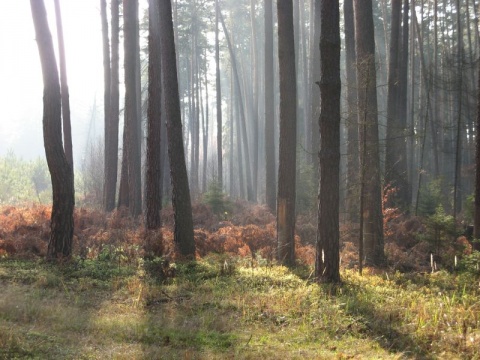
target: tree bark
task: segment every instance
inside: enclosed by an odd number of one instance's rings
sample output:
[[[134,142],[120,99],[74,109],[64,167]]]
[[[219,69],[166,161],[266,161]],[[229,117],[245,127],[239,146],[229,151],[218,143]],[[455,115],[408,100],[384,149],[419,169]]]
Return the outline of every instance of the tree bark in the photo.
[[[392,15],[390,35],[390,50],[388,58],[388,85],[387,108],[387,130],[385,164],[385,183],[393,187],[402,187],[405,185],[401,181],[403,175],[399,168],[402,155],[400,151],[400,143],[403,139],[403,133],[400,126],[397,112],[399,76],[399,55],[398,51],[399,47],[400,31],[400,16],[402,8],[402,0],[392,0]],[[391,199],[390,207],[399,205],[395,199]]]
[[[356,64],[355,43],[354,13],[353,10],[353,0],[344,0],[344,16],[345,38],[346,65],[347,105],[347,117],[346,121],[347,133],[347,181],[346,204],[347,211],[350,221],[355,222],[359,221],[359,208],[358,201],[360,176],[359,178],[359,142],[358,127],[357,104]]]
[[[49,29],[45,7],[43,0],[31,0],[30,2],[42,70],[44,86],[43,101],[43,129],[45,152],[52,183],[53,199],[51,221],[51,232],[47,252],[47,260],[69,259],[72,253],[72,243],[74,224],[73,220],[74,200],[74,193],[73,172],[64,150],[62,142],[61,107],[61,95],[57,65],[55,58],[52,36]]]
[[[105,157],[106,165],[104,178],[105,182],[104,190],[105,204],[105,211],[113,211],[115,204],[118,172],[119,134],[119,30],[119,0],[111,0],[111,66],[110,103],[109,122],[108,137],[108,149],[105,145]]]
[[[297,127],[296,120],[297,101],[294,34],[293,17],[293,7],[292,0],[277,0],[278,28],[278,50],[280,77],[280,136],[277,205],[277,236],[278,258],[281,263],[292,267],[295,263],[295,240],[294,236],[295,228],[295,192],[296,170],[296,131]]]
[[[276,190],[275,159],[275,146],[274,139],[275,135],[274,100],[274,67],[273,58],[274,54],[273,45],[273,9],[272,0],[266,0],[265,3],[265,63],[265,152],[266,174],[266,202],[269,208],[273,212],[276,208]]]
[[[475,189],[474,212],[474,233],[473,235],[474,239],[480,239],[480,136],[477,135],[480,134],[480,62],[479,64],[478,81],[477,92],[477,111],[476,128],[476,132],[477,136],[475,137],[476,145],[476,168]],[[480,243],[475,241],[474,246],[474,250],[480,251]]]
[[[311,134],[307,134],[311,138],[310,143],[312,147],[308,149],[311,154],[311,164],[313,165],[315,177],[318,177],[319,164],[318,163],[318,154],[320,143],[318,123],[320,112],[320,97],[318,91],[318,87],[316,83],[320,80],[320,53],[318,45],[320,41],[321,13],[320,14],[321,0],[314,0],[314,33],[313,44],[311,48],[312,68],[312,72],[310,81],[311,87],[310,95],[311,103]]]
[[[141,145],[140,132],[137,103],[139,100],[137,97],[137,56],[136,49],[138,40],[136,39],[138,22],[137,14],[138,0],[124,0],[124,44],[125,62],[124,66],[125,70],[125,122],[127,125],[127,151],[129,202],[129,207],[130,215],[135,217],[139,216],[142,212],[141,179]]]
[[[109,182],[109,153],[111,133],[110,134],[111,122],[111,78],[112,74],[110,56],[110,45],[108,29],[107,8],[106,0],[100,0],[101,19],[102,29],[103,55],[104,77],[104,173],[103,204],[104,208],[107,212],[112,210],[111,205],[111,190]],[[114,191],[112,196],[115,196]]]
[[[355,28],[357,64],[358,106],[359,125],[361,123],[361,142],[366,147],[364,160],[361,166],[365,167],[364,192],[364,211],[362,215],[364,219],[364,236],[366,263],[372,265],[382,265],[384,261],[383,219],[381,197],[380,165],[378,123],[378,114],[375,59],[374,27],[371,0],[354,0]]]
[[[217,122],[217,172],[218,172],[217,176],[220,188],[223,188],[223,162],[222,137],[223,133],[222,116],[222,99],[220,71],[219,39],[219,9],[218,0],[215,0],[215,52],[216,74],[216,100]]]
[[[457,94],[457,110],[456,138],[455,161],[455,169],[453,195],[453,216],[455,220],[462,207],[462,180],[461,176],[462,154],[462,133],[463,121],[462,117],[463,105],[462,93],[463,89],[463,67],[464,57],[463,34],[461,19],[461,15],[460,0],[456,0],[457,22],[457,74],[456,78]]]
[[[340,121],[341,117],[340,110],[341,87],[340,72],[340,50],[341,46],[340,33],[340,21],[339,0],[327,2],[321,2],[321,20],[320,55],[321,72],[320,85],[321,106],[319,124],[321,140],[320,155],[320,174],[318,205],[318,219],[315,275],[320,281],[331,282],[340,282],[339,261],[339,217],[340,145]]]
[[[165,106],[165,114],[167,121],[168,149],[171,172],[172,194],[172,200],[174,212],[174,241],[180,254],[186,257],[194,258],[195,254],[195,244],[194,240],[192,212],[190,194],[183,142],[183,137],[177,76],[176,55],[173,26],[171,0],[159,0],[159,4],[161,44],[162,80],[162,89],[169,89],[169,96],[164,96]]]
[[[250,156],[250,152],[248,143],[248,139],[246,125],[246,121],[243,97],[242,95],[241,84],[238,70],[238,66],[234,50],[222,15],[219,10],[219,15],[220,19],[227,43],[231,58],[235,85],[240,104],[240,111],[241,127],[244,151],[245,151],[246,168],[247,182],[247,197],[248,201],[254,201],[254,197],[252,181],[252,176]]]
[[[161,162],[161,148],[162,142],[161,129],[162,111],[161,106],[162,100],[161,77],[161,65],[160,42],[159,23],[158,0],[149,0],[149,24],[148,51],[149,55],[148,68],[148,105],[147,116],[148,120],[147,141],[147,168],[146,191],[146,229],[151,230],[159,229],[161,226],[161,220],[160,213],[162,205]]]
[[[252,167],[252,177],[253,197],[255,202],[257,201],[258,189],[259,145],[259,128],[258,103],[259,87],[258,64],[257,37],[257,33],[255,12],[255,0],[250,0],[251,31],[251,52],[252,74],[253,91],[252,94],[252,119],[251,123],[252,125],[252,154],[253,158]]]
[[[58,47],[59,54],[60,76],[61,98],[63,125],[64,144],[65,154],[73,172],[73,161],[72,138],[71,126],[68,82],[66,68],[66,60],[63,33],[63,29],[61,13],[59,0],[54,0],[55,7],[56,21],[57,27]]]

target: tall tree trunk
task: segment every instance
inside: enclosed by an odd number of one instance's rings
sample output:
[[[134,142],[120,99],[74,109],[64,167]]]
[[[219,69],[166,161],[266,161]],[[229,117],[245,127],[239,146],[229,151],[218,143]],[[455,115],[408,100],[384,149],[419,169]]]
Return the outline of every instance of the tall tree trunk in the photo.
[[[142,210],[141,183],[141,159],[140,132],[137,103],[139,100],[137,97],[137,57],[136,48],[137,41],[136,36],[137,32],[138,20],[137,14],[138,0],[124,0],[124,4],[123,8],[124,14],[124,44],[125,62],[124,66],[125,70],[125,122],[127,125],[127,152],[129,200],[129,210],[131,215],[135,217],[141,214]]]
[[[173,26],[171,0],[159,0],[159,4],[161,44],[162,82],[162,89],[169,89],[169,96],[165,96],[165,114],[167,121],[168,148],[171,172],[172,194],[172,200],[174,212],[174,241],[180,254],[187,257],[195,257],[195,246],[193,228],[193,221],[190,194],[183,142],[183,138],[180,105],[177,76],[176,55]]]
[[[207,124],[207,120],[205,116],[205,108],[203,102],[202,90],[200,87],[199,94],[199,100],[201,121],[202,137],[202,183],[201,181],[202,187],[202,193],[206,193],[207,172],[208,138],[207,129],[208,125]],[[199,87],[201,83],[201,79],[199,79]],[[204,73],[207,74],[207,72]],[[201,78],[201,73],[200,76]]]
[[[464,57],[463,34],[461,16],[460,0],[456,0],[457,22],[457,75],[456,79],[457,93],[457,114],[456,135],[455,166],[453,202],[453,215],[455,220],[462,207],[462,180],[461,176],[462,154],[462,138],[463,118],[462,120],[463,112],[463,101],[462,97],[463,85],[463,67]]]
[[[223,162],[222,139],[223,132],[222,127],[222,103],[220,69],[219,42],[219,10],[218,1],[220,0],[215,0],[215,51],[216,73],[216,94],[217,128],[217,170],[218,174],[217,176],[220,188],[223,188]]]
[[[377,97],[374,30],[371,0],[354,0],[355,26],[357,64],[358,110],[359,122],[364,130],[360,134],[366,149],[366,156],[361,166],[365,167],[366,175],[364,185],[364,214],[364,231],[365,253],[367,264],[380,265],[384,263],[383,217],[381,199],[380,162],[379,149]]]
[[[245,150],[246,170],[247,178],[247,195],[248,201],[254,201],[254,197],[252,181],[252,177],[250,155],[246,125],[246,121],[243,97],[242,95],[241,84],[238,70],[238,66],[235,54],[229,34],[226,28],[224,20],[222,15],[219,10],[219,15],[220,19],[227,43],[231,58],[235,84],[238,98],[239,96],[240,108],[241,130],[242,132],[243,146]]]
[[[354,23],[353,0],[344,0],[344,16],[345,38],[346,64],[347,100],[347,117],[346,121],[347,131],[347,183],[346,206],[350,221],[357,222],[359,219],[359,212],[358,199],[359,189],[358,185],[359,181],[359,156],[358,129],[357,104],[356,64],[355,45],[355,32]]]
[[[63,125],[64,144],[65,154],[73,172],[73,162],[72,139],[70,114],[69,93],[66,66],[66,60],[63,33],[63,28],[60,5],[59,0],[54,0],[56,19],[57,28],[58,46],[59,54],[60,76],[61,98]]]
[[[403,139],[403,132],[399,124],[400,120],[398,117],[398,99],[399,77],[399,54],[400,24],[402,0],[392,0],[390,50],[389,54],[388,79],[387,114],[387,128],[386,147],[385,170],[385,182],[393,187],[399,187],[403,188],[406,185],[401,180],[404,175],[399,167],[402,155],[400,151],[400,143]],[[393,202],[387,205],[391,207],[400,205],[399,201],[392,201],[397,199],[389,199]],[[406,204],[401,204],[403,206]]]
[[[313,165],[315,177],[317,177],[319,168],[318,159],[318,154],[320,143],[318,123],[320,112],[320,97],[318,91],[318,87],[316,84],[320,79],[320,51],[318,46],[320,39],[321,16],[320,11],[321,0],[315,0],[314,9],[315,14],[314,17],[314,33],[313,44],[311,48],[312,67],[312,72],[310,81],[311,87],[310,95],[311,113],[311,117],[310,121],[312,122],[311,129],[311,141],[310,139],[311,147],[308,151],[312,154],[311,163]]]
[[[480,134],[480,62],[479,64],[478,78],[477,95],[477,109],[476,128],[476,132],[477,136],[475,137],[476,147],[476,168],[475,189],[474,212],[474,232],[473,237],[476,239],[480,239],[480,136],[477,135]],[[474,248],[478,251],[480,251],[480,243],[475,241]]]
[[[103,51],[104,81],[104,167],[103,202],[104,210],[108,212],[112,210],[111,205],[111,198],[112,193],[110,185],[108,182],[109,176],[109,167],[110,163],[109,160],[110,139],[112,134],[110,133],[111,123],[111,78],[112,74],[110,56],[110,46],[108,29],[107,10],[106,0],[100,0],[101,19],[102,29]],[[113,203],[114,201],[115,193],[113,190]]]
[[[53,43],[48,24],[47,16],[43,0],[31,0],[30,2],[42,70],[44,86],[43,101],[43,131],[45,151],[48,166],[51,177],[53,197],[51,221],[51,232],[47,252],[47,259],[54,260],[71,257],[72,252],[72,242],[74,226],[73,218],[74,204],[74,193],[73,172],[64,150],[62,142],[61,103],[61,94],[57,64],[55,58]]]
[[[161,166],[161,127],[161,122],[162,118],[161,113],[162,96],[161,81],[161,65],[160,42],[159,23],[158,0],[150,0],[149,5],[149,24],[148,51],[149,55],[148,68],[148,107],[147,114],[148,120],[147,143],[147,168],[146,191],[146,229],[151,230],[159,229],[161,226],[161,219],[160,214],[162,203]]]
[[[295,192],[296,170],[296,120],[297,98],[295,62],[295,52],[293,18],[293,7],[292,0],[277,0],[278,29],[278,50],[280,77],[280,136],[278,182],[277,205],[277,236],[278,258],[281,263],[292,267],[295,263],[295,241],[294,237],[295,223]]]
[[[255,0],[250,0],[251,18],[251,45],[252,77],[253,88],[252,97],[252,151],[253,160],[252,165],[252,175],[253,197],[255,202],[257,201],[258,185],[258,171],[259,163],[258,165],[259,155],[259,128],[258,103],[259,87],[258,64],[257,37]]]
[[[130,203],[129,198],[129,189],[128,180],[129,176],[128,165],[128,149],[127,145],[128,141],[127,137],[128,131],[127,124],[124,120],[123,133],[122,156],[121,170],[118,202],[118,207],[119,209],[123,207],[128,208]]]
[[[273,39],[273,9],[272,0],[266,0],[265,3],[265,63],[265,153],[266,175],[266,202],[269,208],[273,212],[276,208],[276,188],[275,161],[275,149],[274,138],[275,134],[274,125],[275,120],[274,115],[274,88]]]
[[[240,108],[243,106],[240,101],[240,97],[238,95],[238,89],[235,87],[233,87],[233,100],[235,112],[234,110],[234,117],[236,128],[235,127],[236,139],[237,150],[238,182],[238,186],[239,190],[238,194],[240,198],[245,199],[245,187],[244,164],[244,157],[242,151],[242,137],[243,137],[241,129],[242,128],[240,112],[241,113]],[[244,150],[245,153],[245,147]]]
[[[398,107],[398,114],[397,119],[399,130],[398,152],[399,150],[397,172],[400,176],[398,196],[398,203],[403,206],[407,212],[411,204],[411,184],[408,180],[408,166],[407,143],[406,139],[407,131],[407,90],[408,86],[409,34],[409,0],[404,0],[403,11],[403,22],[401,36],[401,50],[399,67]]]
[[[235,186],[234,165],[233,167],[234,161],[234,127],[236,122],[235,119],[235,110],[236,104],[234,100],[233,70],[230,67],[230,97],[229,102],[230,106],[229,107],[230,115],[229,140],[230,138],[229,147],[229,180],[230,196],[233,197],[235,193]]]
[[[339,263],[339,211],[340,151],[340,121],[341,117],[340,110],[341,85],[340,74],[340,50],[341,46],[340,33],[340,16],[339,1],[335,0],[327,3],[323,1],[321,5],[321,19],[320,58],[321,70],[320,87],[321,105],[319,125],[320,129],[320,135],[322,139],[320,151],[320,174],[318,205],[318,225],[317,232],[316,265],[315,271],[317,279],[328,282],[340,282]]]
[[[108,137],[108,148],[105,143],[105,173],[104,178],[105,184],[104,188],[105,208],[106,211],[112,211],[115,206],[115,202],[117,183],[118,172],[119,116],[119,30],[119,0],[111,0],[111,59],[110,96],[109,107],[110,105],[108,135],[104,135],[106,140]]]

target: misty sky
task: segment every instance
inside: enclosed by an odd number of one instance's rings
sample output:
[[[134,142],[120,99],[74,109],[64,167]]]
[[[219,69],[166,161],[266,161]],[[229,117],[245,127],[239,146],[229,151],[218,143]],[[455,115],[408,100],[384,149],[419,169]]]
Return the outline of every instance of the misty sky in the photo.
[[[2,11],[0,11],[0,47],[2,54],[0,58],[0,103],[0,156],[4,155],[10,150],[27,159],[44,155],[42,131],[42,105],[43,87],[40,63],[31,14],[30,1],[26,0],[2,1]],[[61,1],[71,108],[74,154],[77,165],[85,152],[88,135],[92,138],[101,136],[103,125],[103,74],[101,32],[101,26],[98,0]],[[49,17],[49,23],[55,46],[57,45],[53,0],[45,0]]]

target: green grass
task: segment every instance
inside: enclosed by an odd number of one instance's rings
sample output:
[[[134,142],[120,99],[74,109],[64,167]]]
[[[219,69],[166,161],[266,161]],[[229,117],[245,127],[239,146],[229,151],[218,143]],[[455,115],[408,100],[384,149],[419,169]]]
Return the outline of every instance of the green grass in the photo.
[[[0,259],[0,359],[23,358],[52,359],[325,359],[480,359],[480,323],[479,280],[470,275],[441,272],[434,274],[366,274],[362,277],[352,271],[342,271],[343,284],[335,286],[314,283],[310,277],[311,268],[298,268],[293,271],[279,266],[251,266],[250,262],[219,256],[211,256],[195,263],[175,264],[175,276],[166,278],[157,267],[139,260],[128,263],[112,259],[79,261],[66,265],[54,266],[43,262]]]

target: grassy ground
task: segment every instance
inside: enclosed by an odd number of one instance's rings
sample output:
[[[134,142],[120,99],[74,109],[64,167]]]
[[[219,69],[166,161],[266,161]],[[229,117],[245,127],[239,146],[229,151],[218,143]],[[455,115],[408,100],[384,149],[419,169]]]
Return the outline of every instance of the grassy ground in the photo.
[[[0,359],[23,358],[56,359],[375,359],[480,359],[480,320],[479,283],[470,276],[439,272],[435,274],[404,274],[368,273],[361,277],[352,271],[342,272],[342,286],[317,285],[311,281],[309,267],[290,270],[259,261],[237,260],[221,256],[210,256],[198,262],[166,266],[160,261],[127,260],[107,254],[96,260],[75,261],[67,265],[55,266],[39,261],[0,260]]]

